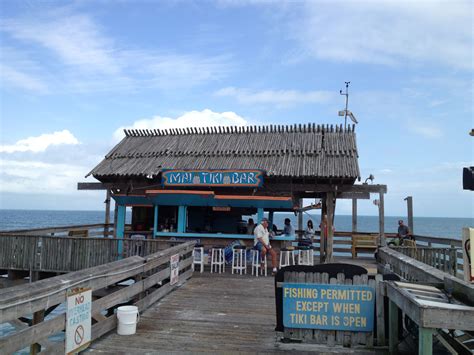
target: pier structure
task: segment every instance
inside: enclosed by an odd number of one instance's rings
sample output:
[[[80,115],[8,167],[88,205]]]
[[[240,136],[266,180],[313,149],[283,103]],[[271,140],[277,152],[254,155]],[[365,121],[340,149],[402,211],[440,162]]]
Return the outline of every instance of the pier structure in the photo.
[[[318,226],[325,214],[328,218],[323,233],[320,254],[322,262],[332,262],[334,253],[334,212],[337,199],[352,199],[354,208],[354,232],[356,232],[357,210],[357,199],[369,199],[371,193],[378,196],[379,230],[376,245],[385,245],[383,196],[387,191],[386,185],[354,184],[362,178],[359,170],[355,126],[348,127],[310,124],[287,126],[214,127],[159,130],[125,130],[125,136],[88,175],[95,177],[101,183],[79,183],[78,189],[104,189],[115,203],[115,238],[126,239],[125,220],[127,206],[132,208],[132,234],[137,227],[151,239],[168,238],[187,238],[198,239],[203,245],[228,244],[229,240],[243,240],[247,246],[253,246],[253,235],[247,233],[247,220],[255,215],[257,224],[265,215],[273,226],[275,212],[293,212],[298,215],[297,233],[276,235],[272,241],[278,245],[294,241],[304,232],[303,213],[306,209],[302,199],[321,200],[321,220],[313,223]],[[284,229],[281,224],[277,229]]]
[[[90,172],[100,183],[79,183],[79,189],[105,189],[108,212],[111,200],[115,201],[114,224],[0,232],[0,270],[8,272],[7,287],[0,289],[0,324],[8,323],[13,329],[0,338],[0,352],[9,353],[30,346],[30,353],[66,353],[74,340],[80,348],[89,346],[91,351],[114,353],[122,351],[133,353],[182,351],[191,352],[247,351],[264,353],[322,351],[374,353],[404,351],[404,339],[415,337],[419,354],[432,354],[435,337],[451,353],[472,351],[474,324],[474,286],[460,279],[463,268],[460,240],[415,236],[416,242],[401,247],[386,247],[383,221],[385,185],[355,184],[360,177],[354,128],[311,125],[197,128],[164,130],[126,130],[126,137]],[[273,223],[275,212],[293,212],[299,215],[296,233],[289,235],[278,234],[270,243],[277,248],[297,243],[303,230],[302,213],[309,209],[301,203],[306,198],[321,200],[321,220],[327,214],[327,223],[313,239],[315,266],[293,265],[281,269],[274,278],[246,275],[216,274],[192,272],[193,250],[197,242],[208,248],[217,244],[253,246],[253,237],[242,219],[256,215],[257,224],[265,216]],[[362,314],[360,303],[342,302],[330,307],[319,301],[299,301],[297,310],[307,312],[309,304],[322,312],[342,310],[348,317],[331,314],[295,313],[289,318],[296,323],[281,321],[289,311],[283,299],[289,288],[322,290],[309,295],[344,295],[343,289],[364,294],[362,301],[368,301]],[[77,326],[73,338],[67,338],[73,324],[68,311],[56,311],[72,296],[81,302],[83,292],[90,301],[90,338]],[[371,194],[378,194],[379,232],[361,233],[357,231],[357,199],[369,199]],[[142,317],[136,334],[125,338],[114,334],[118,320],[115,312],[120,305],[136,305]],[[334,233],[333,222],[336,200],[343,198],[353,199],[353,231]],[[132,208],[132,225],[126,226],[126,207]]]

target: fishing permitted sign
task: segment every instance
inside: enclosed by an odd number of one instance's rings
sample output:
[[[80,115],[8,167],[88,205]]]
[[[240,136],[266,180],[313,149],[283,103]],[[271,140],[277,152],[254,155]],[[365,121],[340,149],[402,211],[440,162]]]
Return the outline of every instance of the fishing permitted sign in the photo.
[[[86,349],[91,340],[91,315],[92,295],[92,291],[90,288],[86,289],[83,288],[74,290],[68,293],[67,300],[66,327],[66,354],[70,354]]]
[[[361,285],[336,285],[314,284],[284,283],[283,290],[283,323],[285,327],[292,328],[301,328],[369,332],[373,331],[374,321],[374,313],[375,291],[372,287]]]

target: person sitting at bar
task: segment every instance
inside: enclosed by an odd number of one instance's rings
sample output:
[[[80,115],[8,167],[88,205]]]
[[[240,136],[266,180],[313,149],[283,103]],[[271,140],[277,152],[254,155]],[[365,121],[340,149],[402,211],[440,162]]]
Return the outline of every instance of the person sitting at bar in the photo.
[[[293,226],[291,225],[291,221],[289,218],[285,218],[284,222],[283,235],[288,236],[294,236],[295,233],[294,230]]]
[[[247,226],[247,233],[248,235],[252,235],[254,233],[254,229],[256,228],[254,221],[252,218],[249,218]]]
[[[254,233],[254,248],[260,251],[262,261],[265,257],[268,252],[271,256],[271,261],[274,275],[277,271],[277,254],[271,246],[269,238],[268,224],[268,219],[263,218],[260,224],[255,228]]]

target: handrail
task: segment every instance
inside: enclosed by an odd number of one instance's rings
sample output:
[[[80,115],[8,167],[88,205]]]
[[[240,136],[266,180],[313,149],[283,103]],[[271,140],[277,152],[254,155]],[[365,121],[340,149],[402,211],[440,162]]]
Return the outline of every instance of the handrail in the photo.
[[[102,224],[99,223],[95,224],[71,225],[65,226],[49,227],[29,229],[9,230],[4,230],[0,231],[0,235],[5,234],[12,234],[10,233],[19,234],[27,234],[43,232],[46,233],[54,233],[67,232],[71,230],[90,229],[97,229],[106,227],[110,228],[115,226],[112,224]]]
[[[16,286],[0,290],[0,318],[2,322],[10,322],[17,323],[17,319],[35,312],[41,312],[49,307],[58,305],[65,301],[69,290],[81,287],[92,288],[92,291],[103,290],[108,286],[116,284],[127,279],[134,278],[135,283],[119,288],[109,288],[109,293],[104,296],[93,301],[91,315],[97,322],[92,327],[92,340],[96,339],[116,327],[116,315],[112,313],[115,306],[125,303],[134,304],[142,311],[174,289],[177,285],[169,285],[170,271],[170,256],[176,254],[180,254],[179,275],[181,283],[191,277],[192,252],[195,242],[186,242],[151,255],[145,258],[136,256],[85,270],[74,272],[24,285]],[[0,349],[6,353],[11,353],[33,344],[42,342],[50,336],[64,330],[66,317],[64,312],[55,317],[23,329],[4,337],[0,338]],[[46,349],[48,353],[64,351],[65,342],[55,343]],[[103,316],[105,310],[110,316]]]
[[[159,240],[143,240],[84,237],[63,237],[28,235],[0,235],[0,269],[54,272],[70,272],[112,262],[121,258],[135,255],[144,256],[151,254],[163,249],[169,245],[182,244],[182,241]]]

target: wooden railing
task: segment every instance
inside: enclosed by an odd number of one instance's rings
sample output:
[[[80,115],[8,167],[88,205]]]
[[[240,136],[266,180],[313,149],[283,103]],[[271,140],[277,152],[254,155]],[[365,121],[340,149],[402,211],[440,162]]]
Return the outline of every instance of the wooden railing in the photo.
[[[113,311],[117,305],[128,304],[136,305],[142,311],[173,290],[179,284],[169,285],[170,271],[170,256],[180,254],[179,270],[180,270],[179,280],[180,284],[191,277],[192,251],[195,242],[187,242],[144,257],[135,256],[85,270],[74,272],[24,285],[0,289],[0,327],[8,323],[17,328],[16,332],[0,338],[0,352],[8,354],[32,345],[36,352],[41,344],[48,354],[55,353],[64,353],[65,341],[53,342],[47,338],[55,334],[60,334],[65,329],[66,317],[65,311],[47,320],[43,320],[45,310],[65,302],[68,292],[73,289],[80,288],[91,288],[93,293],[92,309],[91,313],[93,318],[91,339],[95,340],[116,327],[117,319]],[[17,319],[33,314],[33,325],[28,326]],[[135,283],[117,284],[128,279],[134,279]]]
[[[0,269],[51,272],[71,272],[112,262],[125,257],[136,255],[145,256],[166,248],[172,245],[183,243],[178,241],[158,240],[140,240],[103,238],[59,237],[28,235],[10,235],[2,234],[0,238]],[[123,251],[120,255],[119,249]]]
[[[30,235],[53,236],[70,236],[70,234],[78,233],[88,237],[108,237],[113,236],[114,226],[113,224],[87,224],[83,225],[75,225],[55,227],[50,227],[31,229],[26,229],[6,231],[0,231],[0,235],[9,235],[13,234],[18,235]]]
[[[395,273],[407,281],[420,282],[427,284],[432,284],[450,289],[454,297],[466,304],[474,306],[474,285],[471,284],[455,276],[449,274],[399,252],[389,247],[379,248],[377,256],[377,260],[379,264],[379,272],[386,272],[390,271]]]
[[[436,268],[437,269],[448,273],[455,276],[459,275],[457,266],[458,265],[457,256],[459,248],[453,247],[448,248],[430,247],[423,247],[417,246],[416,248],[412,247],[397,246],[391,248],[403,254]]]

